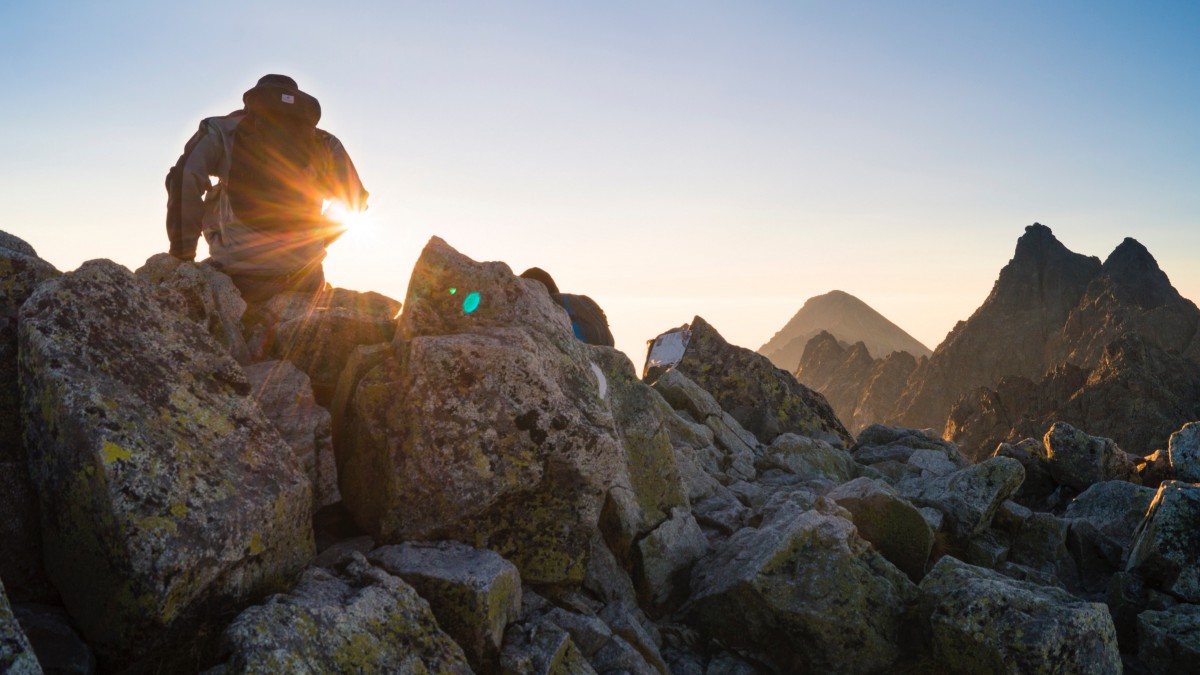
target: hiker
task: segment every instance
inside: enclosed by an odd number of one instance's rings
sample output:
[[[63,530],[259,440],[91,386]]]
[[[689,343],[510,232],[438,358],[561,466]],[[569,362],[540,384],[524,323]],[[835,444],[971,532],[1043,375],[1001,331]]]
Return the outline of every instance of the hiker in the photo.
[[[183,260],[194,260],[201,232],[208,244],[212,264],[233,279],[247,302],[262,301],[282,291],[321,291],[326,287],[322,265],[326,248],[345,230],[322,212],[327,204],[337,204],[354,213],[365,209],[368,196],[344,147],[336,137],[316,127],[322,113],[317,99],[299,89],[293,78],[269,73],[243,95],[244,108],[225,116],[204,119],[167,176],[167,226],[171,255]]]
[[[615,343],[604,312],[597,303],[587,296],[561,293],[552,277],[542,269],[534,267],[521,273],[520,277],[540,281],[557,303],[565,309],[570,319],[575,336],[580,340],[589,344],[613,347]]]

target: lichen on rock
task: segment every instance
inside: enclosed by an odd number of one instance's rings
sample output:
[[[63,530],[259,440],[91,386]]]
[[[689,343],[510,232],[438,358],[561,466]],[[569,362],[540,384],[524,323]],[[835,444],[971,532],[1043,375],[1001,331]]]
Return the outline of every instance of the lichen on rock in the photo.
[[[273,596],[267,602],[247,609],[227,628],[224,638],[225,663],[209,672],[214,675],[295,673],[316,675],[322,673],[432,673],[465,674],[472,672],[460,647],[440,629],[426,601],[401,579],[369,564],[360,553],[353,553],[332,569],[316,567],[305,572],[298,585],[290,592]]]
[[[1082,601],[1059,589],[1011,579],[996,572],[969,565],[947,555],[939,561],[921,583],[920,615],[928,626],[935,671],[971,673],[1012,673],[1043,672],[1116,675],[1122,670],[1115,629],[1107,608],[1102,604]]]
[[[621,461],[621,442],[586,345],[573,338],[565,314],[538,283],[517,278],[503,263],[475,263],[435,238],[429,243],[415,268],[393,348],[378,365],[360,378],[339,419],[341,487],[345,502],[357,520],[382,541],[453,539],[496,551],[518,566],[525,581],[533,583],[579,583],[583,579],[587,552],[606,492],[616,483]],[[464,308],[463,297],[478,292],[479,303]]]
[[[71,613],[107,669],[132,664],[142,659],[171,660],[172,643],[182,632],[194,635],[206,618],[290,580],[313,554],[311,487],[293,453],[254,404],[242,369],[204,328],[176,313],[161,293],[111,261],[93,261],[38,288],[21,310],[20,365],[31,475],[39,497],[47,570]]]

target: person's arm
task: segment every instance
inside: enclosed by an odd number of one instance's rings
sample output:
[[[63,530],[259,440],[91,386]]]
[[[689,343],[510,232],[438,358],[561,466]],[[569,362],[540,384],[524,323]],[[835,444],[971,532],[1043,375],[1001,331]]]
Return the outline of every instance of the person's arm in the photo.
[[[198,241],[201,234],[204,209],[203,197],[211,185],[209,176],[214,173],[223,152],[223,145],[219,135],[211,129],[209,121],[205,120],[186,145],[183,153],[167,175],[166,184],[168,195],[166,225],[170,246],[170,255],[183,260],[194,260]]]
[[[369,193],[365,190],[355,167],[343,145],[337,138],[328,133],[324,133],[324,140],[330,152],[329,193],[329,198],[343,203],[346,208],[356,212],[366,210]]]

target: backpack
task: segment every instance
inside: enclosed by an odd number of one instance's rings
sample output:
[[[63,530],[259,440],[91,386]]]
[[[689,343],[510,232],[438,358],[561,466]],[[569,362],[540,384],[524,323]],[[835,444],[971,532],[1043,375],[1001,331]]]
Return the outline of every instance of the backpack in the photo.
[[[612,347],[615,343],[604,312],[591,298],[587,296],[561,293],[557,293],[552,296],[567,312],[570,319],[575,336],[580,340],[589,344]]]

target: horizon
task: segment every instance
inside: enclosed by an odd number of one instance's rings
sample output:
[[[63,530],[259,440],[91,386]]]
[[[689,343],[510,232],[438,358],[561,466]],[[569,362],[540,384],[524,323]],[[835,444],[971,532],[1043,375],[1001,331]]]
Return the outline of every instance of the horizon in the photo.
[[[1027,225],[1041,221],[1073,252],[1104,258],[1128,236],[1144,244],[1184,298],[1199,298],[1200,202],[1200,99],[1191,70],[1200,48],[1187,29],[1200,21],[1200,6],[1180,2],[1144,7],[1089,3],[982,7],[926,2],[900,8],[881,3],[720,5],[619,3],[594,7],[342,3],[334,12],[319,3],[164,7],[144,0],[0,8],[0,53],[17,66],[0,74],[0,88],[9,93],[10,149],[0,161],[8,210],[2,229],[23,239],[63,272],[100,256],[134,269],[166,248],[164,177],[201,119],[240,108],[240,95],[266,72],[286,73],[322,102],[324,128],[343,140],[371,196],[370,223],[330,246],[325,275],[333,285],[403,299],[415,258],[434,234],[475,260],[504,260],[515,273],[534,265],[550,271],[564,292],[591,295],[605,310],[618,345],[640,371],[646,340],[701,315],[732,343],[756,350],[786,324],[807,299],[838,289],[855,296],[931,349],[983,302]]]

